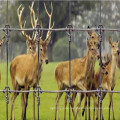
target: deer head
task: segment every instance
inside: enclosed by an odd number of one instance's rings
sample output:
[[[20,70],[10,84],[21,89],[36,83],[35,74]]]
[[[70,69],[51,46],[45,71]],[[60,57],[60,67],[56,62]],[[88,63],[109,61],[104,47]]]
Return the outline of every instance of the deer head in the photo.
[[[93,33],[91,30],[88,30],[88,33],[90,37],[90,40],[94,42],[94,45],[95,43],[98,47],[99,49],[99,42],[98,35],[95,30]],[[89,26],[88,27],[89,29]]]
[[[112,51],[112,55],[116,55],[114,56],[119,55],[120,52],[118,47],[119,41],[119,40],[112,42],[112,40],[110,36],[109,39],[109,43],[111,47]]]
[[[48,45],[51,39],[51,35],[52,31],[48,30],[48,31],[44,40],[43,41],[42,35],[43,37],[43,31],[41,32],[40,41],[40,48],[39,48],[40,50],[40,54],[41,58],[40,58],[41,60],[46,62],[47,63],[48,63],[47,48]],[[28,36],[25,32],[26,31],[22,31],[23,36],[25,36],[26,40],[27,48],[28,50],[26,51],[30,51],[27,53],[31,52],[30,53],[33,51],[34,52],[36,48],[36,44],[37,38],[36,39],[37,33],[33,31],[33,34],[31,38],[29,34]],[[35,28],[37,24],[38,20],[39,19],[35,17],[35,13],[33,9],[34,3],[33,1],[31,6],[29,6],[30,10],[31,22],[32,27]],[[49,29],[52,29],[54,26],[54,21],[52,25],[51,26],[51,22],[53,11],[53,7],[51,2],[51,13],[49,13],[45,4],[44,2],[44,7],[47,14],[49,18]],[[19,20],[20,27],[21,29],[23,28],[22,25],[22,21],[21,19],[24,8],[23,6],[22,9],[21,6],[23,5],[20,5],[17,11],[18,16]],[[24,24],[24,29],[25,27],[25,25],[26,21]],[[21,10],[20,9],[21,7]],[[41,25],[42,27],[42,24]]]
[[[108,64],[109,63],[102,63],[101,66],[101,71],[103,75],[108,75],[108,71],[106,67]]]
[[[46,37],[43,41],[42,36],[40,38],[40,55],[42,59],[42,61],[43,61],[47,62],[45,63],[48,64],[48,60],[47,51],[48,48],[47,48],[51,38],[51,35],[52,31],[48,30]],[[52,25],[51,26],[51,22],[53,11],[53,7],[51,2],[51,13],[49,13],[46,7],[45,3],[44,2],[44,7],[47,14],[49,18],[49,29],[52,29],[54,26],[54,21]]]
[[[89,53],[92,59],[93,58],[97,58],[98,56],[97,47],[95,43],[93,43],[95,42],[87,39],[87,44]]]

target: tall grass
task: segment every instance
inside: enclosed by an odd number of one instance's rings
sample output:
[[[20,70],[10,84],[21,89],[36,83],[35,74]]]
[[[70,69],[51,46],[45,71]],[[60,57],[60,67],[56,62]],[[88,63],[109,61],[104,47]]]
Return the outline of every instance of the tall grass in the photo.
[[[40,96],[40,120],[52,120],[54,119],[55,109],[55,99],[57,94],[55,93],[41,93]],[[54,78],[54,73],[55,67],[56,67],[58,63],[53,62],[55,63],[50,63],[47,65],[44,64],[43,66],[43,70],[42,75],[40,82],[40,85],[43,90],[56,90],[58,89],[57,84]],[[6,100],[4,95],[2,94],[4,93],[0,93],[0,120],[5,120],[6,118]],[[114,104],[115,116],[116,120],[119,120],[120,118],[119,114],[120,112],[120,95],[118,94],[114,94],[113,97]],[[21,120],[21,94],[19,94],[15,101],[15,114],[16,120]],[[33,95],[31,92],[29,95],[27,111],[27,120],[32,120],[33,112],[32,114],[33,108],[32,110],[33,104]],[[7,64],[3,63],[1,65],[1,75],[2,79],[0,84],[0,88],[1,90],[5,88],[6,84],[6,65]],[[103,101],[103,111],[105,120],[108,119],[108,108],[109,100],[109,96],[107,93],[107,95]],[[59,111],[60,119],[63,120],[64,110],[64,100],[65,92],[60,100],[59,105]],[[117,73],[116,78],[117,79],[116,86],[114,90],[120,90],[120,83],[119,79],[120,76],[117,69]],[[12,93],[10,93],[9,96],[9,116],[10,118],[11,100]],[[12,88],[12,87],[10,75],[9,76],[9,84],[11,90]],[[36,120],[37,120],[37,101],[36,103]],[[69,116],[68,115],[68,105],[67,108],[67,117],[66,119],[68,120]],[[98,66],[98,64],[97,62],[95,69],[97,70]],[[92,109],[93,107],[93,101],[92,99],[91,108]],[[93,113],[93,112],[91,109],[91,118]],[[112,114],[111,115],[111,120],[112,120]],[[83,105],[84,101],[83,103],[82,101],[82,107]],[[83,119],[84,119],[84,117],[80,117]],[[73,117],[71,113],[72,118],[73,120]],[[77,104],[77,100],[76,98],[76,102]],[[110,112],[112,113],[112,111]]]

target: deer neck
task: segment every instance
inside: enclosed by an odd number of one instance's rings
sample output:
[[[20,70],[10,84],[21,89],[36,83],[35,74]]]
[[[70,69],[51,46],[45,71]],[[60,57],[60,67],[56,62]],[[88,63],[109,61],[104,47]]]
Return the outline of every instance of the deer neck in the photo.
[[[112,56],[111,65],[110,78],[113,83],[114,81],[115,76],[117,65],[117,56],[113,55]]]
[[[86,58],[87,56],[85,67],[85,73],[87,86],[89,86],[90,83],[92,83],[92,77],[94,77],[94,69],[96,58],[95,57],[91,58],[91,56],[88,50],[87,54]]]
[[[37,68],[38,65],[38,54],[33,54],[35,63]],[[42,61],[39,56],[39,67],[42,67]]]
[[[92,58],[89,51],[88,50],[87,54],[86,58],[87,56],[85,67],[85,74],[88,79],[91,75],[94,75],[94,70],[96,58],[94,57]]]

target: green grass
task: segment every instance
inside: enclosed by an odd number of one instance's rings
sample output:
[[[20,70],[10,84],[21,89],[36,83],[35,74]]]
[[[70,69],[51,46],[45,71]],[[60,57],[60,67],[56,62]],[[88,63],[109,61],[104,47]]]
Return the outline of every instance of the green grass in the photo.
[[[55,99],[57,94],[55,93],[43,93],[41,94],[40,95],[40,120],[52,120],[54,119],[55,109]],[[42,76],[40,81],[40,85],[43,90],[57,90],[57,84],[54,78],[54,73],[55,67],[56,67],[58,63],[50,63],[47,65],[43,64],[43,69]],[[0,120],[5,120],[6,118],[6,101],[4,96],[1,92],[0,95]],[[119,120],[120,118],[119,114],[120,112],[120,104],[119,99],[120,101],[120,95],[118,94],[114,94],[113,97],[114,104],[115,116],[116,120]],[[21,120],[21,95],[20,93],[15,102],[15,112],[16,120]],[[1,90],[5,88],[6,84],[6,65],[5,63],[1,63],[1,73],[2,79],[0,84],[0,88]],[[33,108],[32,110],[33,101],[32,103],[33,97],[32,93],[29,94],[29,95],[27,111],[27,120],[32,120],[33,112],[32,114]],[[103,111],[105,120],[108,119],[108,108],[109,98],[108,93],[103,102]],[[63,106],[64,108],[64,98],[65,92],[60,101],[59,107],[60,107],[59,111],[60,119],[63,120],[64,111]],[[117,78],[116,86],[114,90],[120,90],[120,78],[117,76],[120,76],[118,73],[118,69],[117,71],[116,80]],[[9,96],[9,117],[10,117],[11,99],[12,93],[10,93]],[[12,90],[12,88],[11,79],[9,75],[9,85]],[[36,120],[37,120],[37,101],[36,103]],[[68,118],[68,105],[67,107],[67,120],[68,120],[69,116]],[[93,108],[93,101],[92,99],[91,108]],[[91,118],[92,116],[93,111],[91,109]],[[96,70],[98,67],[98,63],[95,68]],[[71,116],[73,120],[73,116],[71,114]],[[82,107],[83,105],[84,101],[83,103],[82,101]],[[111,120],[112,120],[112,115],[111,116]],[[77,100],[76,98],[76,102],[77,104]],[[112,113],[112,111],[110,112]],[[82,118],[83,120],[83,117]]]

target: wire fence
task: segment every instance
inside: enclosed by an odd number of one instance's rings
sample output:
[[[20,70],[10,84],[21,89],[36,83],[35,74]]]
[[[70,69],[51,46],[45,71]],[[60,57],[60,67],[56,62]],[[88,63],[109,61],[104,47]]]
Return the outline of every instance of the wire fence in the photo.
[[[101,24],[101,0],[100,3],[100,25],[98,27],[89,29],[75,28],[71,27],[73,26],[69,24],[66,28],[55,28],[51,29],[45,28],[41,28],[39,24],[40,23],[39,21],[41,20],[38,20],[38,24],[36,28],[29,28],[25,29],[13,28],[10,27],[8,21],[8,0],[7,0],[6,17],[6,24],[4,28],[0,28],[0,31],[3,31],[5,35],[6,39],[6,66],[7,64],[6,71],[6,85],[4,90],[0,90],[0,92],[4,94],[6,98],[6,120],[8,120],[8,111],[9,97],[9,93],[14,93],[12,92],[21,93],[28,93],[33,92],[31,93],[36,93],[38,106],[38,120],[40,119],[39,113],[40,99],[40,94],[43,93],[67,93],[69,101],[69,120],[71,120],[71,103],[70,101],[71,97],[71,93],[94,93],[98,92],[100,96],[100,120],[102,119],[102,116],[101,111],[102,105],[101,94],[104,93],[120,93],[120,91],[116,91],[102,90],[101,86],[102,82],[101,77],[101,63],[100,66],[100,82],[99,89],[95,90],[89,90],[85,91],[77,90],[73,90],[71,87],[71,36],[72,32],[78,32],[76,31],[84,32],[90,30],[94,30],[98,32],[100,44],[99,53],[100,51],[100,64],[101,62],[101,42],[103,41],[102,34],[103,36],[103,32],[115,31],[120,32],[120,29],[118,29],[104,28]],[[19,31],[17,32],[26,31],[37,31],[38,33],[38,56],[39,54],[39,49],[40,35],[40,31],[49,31],[47,30],[54,31],[65,31],[68,36],[69,46],[69,89],[65,90],[61,90],[57,91],[56,89],[55,91],[43,90],[41,89],[39,83],[39,55],[38,58],[38,84],[36,89],[34,90],[24,90],[20,91],[16,90],[11,90],[9,86],[8,73],[9,73],[8,66],[8,58],[9,54],[8,48],[9,36],[9,32]],[[39,0],[38,3],[38,8],[40,7],[39,4]],[[40,14],[38,10],[38,15],[39,17],[39,13]]]

